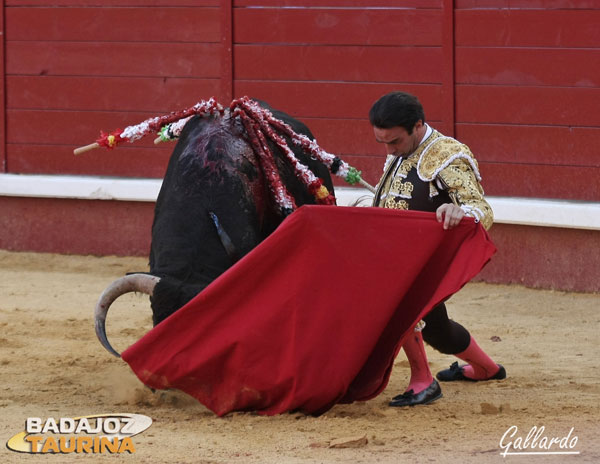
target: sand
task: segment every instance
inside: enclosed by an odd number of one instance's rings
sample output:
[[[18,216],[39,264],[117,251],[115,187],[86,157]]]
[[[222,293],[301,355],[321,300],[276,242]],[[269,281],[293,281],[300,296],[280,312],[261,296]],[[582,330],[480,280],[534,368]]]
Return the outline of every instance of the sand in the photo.
[[[406,386],[410,369],[401,351],[387,389],[372,401],[337,406],[319,418],[293,413],[268,418],[250,413],[235,413],[219,418],[184,393],[173,391],[153,393],[139,382],[124,362],[109,355],[96,340],[93,327],[93,307],[104,286],[129,271],[147,270],[145,258],[68,256],[0,251],[0,440],[5,444],[11,436],[23,431],[26,417],[58,418],[121,412],[145,414],[153,419],[153,426],[133,439],[135,454],[106,454],[91,456],[92,462],[173,463],[331,463],[464,462],[468,463],[525,462],[600,462],[600,387],[598,337],[600,296],[479,283],[469,284],[448,302],[449,315],[466,326],[484,349],[507,368],[507,380],[482,383],[443,383],[444,397],[431,405],[412,408],[389,408],[386,403]],[[151,328],[151,313],[147,296],[128,295],[120,299],[111,310],[108,327],[111,341],[121,352]],[[577,437],[575,448],[551,450],[577,452],[571,455],[501,456],[500,440],[512,426],[518,427],[514,439],[524,439],[534,426],[542,437]],[[82,454],[34,455],[13,452],[2,446],[0,462],[81,462]],[[433,372],[447,367],[455,358],[427,349]]]

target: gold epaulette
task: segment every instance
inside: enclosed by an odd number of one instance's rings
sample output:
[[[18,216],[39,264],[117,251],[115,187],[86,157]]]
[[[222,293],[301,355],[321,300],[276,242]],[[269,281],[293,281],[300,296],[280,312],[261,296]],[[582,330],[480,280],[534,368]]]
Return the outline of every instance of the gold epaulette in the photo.
[[[478,181],[482,181],[479,171],[477,162],[469,148],[465,145],[450,137],[443,136],[434,139],[430,144],[425,147],[419,159],[417,166],[417,172],[421,180],[427,182],[431,182],[437,177],[440,172],[455,161],[460,159],[471,167]]]

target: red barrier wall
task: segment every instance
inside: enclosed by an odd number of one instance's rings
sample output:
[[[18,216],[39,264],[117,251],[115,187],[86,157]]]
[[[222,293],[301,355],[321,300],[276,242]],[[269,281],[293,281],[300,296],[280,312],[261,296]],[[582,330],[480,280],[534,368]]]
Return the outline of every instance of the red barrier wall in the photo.
[[[496,224],[490,231],[490,235],[497,248],[497,252],[476,279],[494,283],[515,283],[531,287],[594,292],[600,292],[598,277],[600,273],[600,232],[593,230],[561,229],[546,227],[538,227]]]
[[[138,177],[162,177],[172,145],[154,146],[149,139],[111,151],[99,150],[74,158],[72,149],[95,141],[101,129],[107,131],[137,123],[144,119],[192,105],[213,95],[223,103],[246,94],[266,101],[308,123],[325,150],[338,154],[363,171],[368,182],[377,183],[384,157],[382,147],[375,143],[367,119],[368,108],[380,95],[397,88],[417,94],[425,106],[428,123],[468,144],[480,162],[484,187],[488,195],[600,201],[600,81],[600,4],[592,0],[105,0],[4,0],[0,5],[4,28],[0,43],[0,172],[99,175]],[[71,232],[65,226],[52,242],[29,234],[34,202],[44,206],[37,212],[51,222],[54,214],[65,219],[54,226],[58,230],[81,213],[70,200],[26,200],[1,198],[5,229],[0,233],[0,247],[41,250],[34,244],[43,242],[46,251],[103,253],[100,247],[73,246],[58,237]],[[582,250],[598,244],[598,230],[583,235],[578,231],[516,227],[513,233],[547,243],[548,233],[569,243],[570,237],[583,245],[573,248],[571,262],[579,262]],[[93,225],[113,216],[118,223],[124,207],[121,202],[82,202],[91,205],[84,217]],[[561,286],[559,273],[549,274],[547,262],[534,260],[547,286]],[[146,253],[145,249],[124,245],[106,249],[106,253]],[[148,204],[129,204],[128,214],[147,216]],[[495,266],[495,275],[505,281],[515,278],[505,267]],[[500,242],[509,242],[511,226],[501,226]],[[135,237],[147,237],[146,223],[140,220]]]
[[[451,71],[444,61],[444,46],[452,44],[451,30],[445,31],[445,23],[452,22],[452,10],[444,11],[442,1],[368,2],[364,1],[322,2],[298,1],[284,4],[308,8],[278,8],[278,2],[238,0],[234,12],[234,57],[235,93],[252,95],[262,98],[304,120],[313,131],[322,146],[361,169],[367,180],[376,184],[381,173],[384,151],[373,139],[372,130],[367,120],[369,108],[378,97],[392,90],[401,89],[417,94],[425,106],[428,119],[435,126],[447,132],[453,131],[453,109],[447,110],[445,95],[452,93]],[[267,8],[252,8],[261,5]]]
[[[600,183],[584,181],[600,176],[600,152],[596,148],[600,143],[600,27],[600,4],[588,1],[463,1],[457,1],[455,37],[456,57],[455,67],[456,85],[456,136],[471,147],[481,163],[487,193],[495,195],[553,198],[600,201]]]
[[[493,195],[553,198],[600,201],[600,182],[581,182],[600,175],[600,117],[600,27],[600,5],[590,1],[548,0],[527,1],[411,0],[272,1],[268,0],[113,0],[96,4],[75,0],[5,0],[3,11],[5,21],[4,96],[6,103],[6,143],[1,143],[8,173],[61,173],[161,177],[171,147],[154,147],[149,140],[111,152],[98,152],[74,159],[71,149],[94,141],[101,129],[110,130],[139,122],[145,118],[188,106],[214,95],[226,104],[232,96],[250,95],[262,99],[306,121],[324,147],[359,167],[371,183],[377,182],[383,157],[382,148],[374,143],[366,116],[372,102],[388,90],[403,89],[420,96],[430,124],[470,145],[480,161],[486,192]]]
[[[56,173],[112,175],[138,177],[162,177],[171,146],[157,148],[148,140],[110,152],[99,152],[74,158],[73,148],[93,142],[102,130],[109,131],[139,122],[147,118],[189,106],[213,95],[220,97],[221,87],[220,61],[222,52],[219,2],[204,0],[151,1],[133,0],[92,2],[73,0],[46,1],[38,0],[5,0],[6,52],[7,168],[10,173]]]
[[[0,196],[0,231],[0,249],[19,251],[33,251],[54,253],[91,255],[149,256],[151,229],[154,210],[154,203],[95,200],[75,200],[36,198],[23,198]]]

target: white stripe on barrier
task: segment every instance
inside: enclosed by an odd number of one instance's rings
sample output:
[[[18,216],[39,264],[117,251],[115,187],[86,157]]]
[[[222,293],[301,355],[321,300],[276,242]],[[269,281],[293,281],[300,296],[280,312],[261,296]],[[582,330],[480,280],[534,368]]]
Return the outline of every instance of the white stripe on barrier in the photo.
[[[143,179],[88,176],[0,174],[0,196],[82,199],[89,200],[109,200],[155,202],[162,182],[162,179]],[[563,200],[508,197],[486,197],[493,209],[496,223],[565,228],[600,230],[600,203]],[[372,195],[367,189],[347,187],[337,187],[336,192],[338,204],[347,206],[362,198],[362,206],[369,205]]]
[[[86,176],[50,175],[28,175],[0,174],[0,195],[7,196],[80,199],[93,200],[145,201],[152,202],[156,200],[162,183],[162,179],[146,179]]]

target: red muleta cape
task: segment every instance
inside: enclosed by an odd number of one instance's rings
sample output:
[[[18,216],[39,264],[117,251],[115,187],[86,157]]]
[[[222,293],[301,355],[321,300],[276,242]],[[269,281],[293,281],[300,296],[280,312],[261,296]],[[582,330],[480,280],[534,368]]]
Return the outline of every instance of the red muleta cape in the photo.
[[[287,218],[275,232],[182,308],[154,328],[121,355],[143,383],[155,389],[175,388],[190,394],[218,415],[243,410],[269,415],[293,411],[319,415],[336,404],[373,398],[385,388],[403,338],[419,319],[476,275],[496,250],[483,227],[466,217],[455,229],[445,231],[432,213],[383,209],[324,206],[303,206]]]

